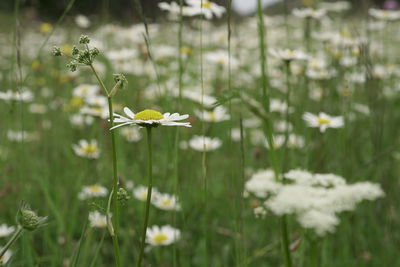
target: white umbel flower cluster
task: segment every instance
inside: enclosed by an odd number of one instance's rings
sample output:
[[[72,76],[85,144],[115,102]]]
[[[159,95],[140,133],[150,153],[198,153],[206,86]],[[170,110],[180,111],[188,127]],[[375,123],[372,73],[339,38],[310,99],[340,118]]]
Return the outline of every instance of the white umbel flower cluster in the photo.
[[[264,203],[264,207],[276,215],[287,215],[291,214],[295,215],[297,220],[302,227],[314,230],[316,234],[322,236],[328,233],[333,233],[340,221],[336,214],[341,212],[354,210],[358,204],[364,200],[374,200],[385,195],[379,185],[368,182],[360,182],[353,184],[347,184],[344,178],[333,174],[315,174],[302,170],[294,170],[290,171],[283,176],[287,183],[283,183],[276,181],[274,173],[270,170],[264,170],[255,174],[245,184],[246,191],[258,197],[267,199]]]

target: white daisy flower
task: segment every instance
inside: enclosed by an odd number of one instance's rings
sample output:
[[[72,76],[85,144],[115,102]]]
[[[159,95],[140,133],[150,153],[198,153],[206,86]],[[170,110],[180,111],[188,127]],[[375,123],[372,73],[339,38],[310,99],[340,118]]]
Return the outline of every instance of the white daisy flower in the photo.
[[[8,262],[12,255],[12,251],[11,250],[7,250],[3,256],[1,257],[0,258],[0,266],[4,265]],[[2,248],[0,245],[0,250],[1,252]]]
[[[383,10],[372,8],[370,9],[369,10],[369,15],[379,20],[386,21],[392,21],[400,19],[400,11],[387,10]]]
[[[224,6],[220,6],[210,1],[206,0],[200,1],[202,0],[186,0],[186,2],[192,10],[193,14],[202,14],[207,19],[212,19],[213,17],[214,16],[218,18],[222,17],[226,10]]]
[[[90,227],[97,228],[103,228],[107,227],[107,217],[99,212],[100,211],[92,211],[94,212],[89,212],[89,217],[88,215],[89,223]]]
[[[145,186],[138,186],[133,189],[133,196],[137,199],[142,201],[146,201],[147,199],[148,188]],[[155,195],[159,194],[156,188],[154,187],[153,186],[152,191],[151,200],[153,200],[155,196]]]
[[[141,135],[140,131],[136,128],[130,127],[128,128],[123,128],[121,131],[121,135],[129,142],[136,142],[140,140],[142,136]]]
[[[85,29],[90,27],[91,23],[88,17],[87,17],[84,15],[80,14],[75,17],[75,22],[80,28],[84,28]]]
[[[100,150],[99,148],[96,140],[92,140],[89,142],[86,140],[80,140],[78,144],[73,144],[72,147],[74,151],[76,154],[77,155],[81,157],[94,159],[98,158],[100,154]]]
[[[190,140],[189,141],[189,146],[193,149],[197,151],[210,151],[218,149],[222,144],[222,142],[221,140],[217,138],[213,138],[205,136],[195,136]]]
[[[303,8],[301,9],[295,8],[292,12],[294,16],[301,18],[306,18],[321,19],[324,15],[325,17],[326,11],[323,9]]]
[[[175,242],[180,239],[181,234],[180,230],[174,228],[169,225],[166,225],[161,227],[157,226],[154,226],[147,228],[146,235],[146,243],[147,243],[153,246],[164,246],[169,245]]]
[[[15,227],[13,226],[7,226],[7,224],[1,224],[0,227],[0,238],[6,237],[10,235],[15,231]]]
[[[33,100],[33,94],[32,92],[28,90],[24,90],[20,92],[19,91],[15,91],[9,90],[8,91],[2,92],[0,92],[0,99],[8,101],[12,101],[29,102]]]
[[[178,203],[178,199],[176,196],[167,194],[165,193],[156,193],[158,194],[154,194],[154,198],[152,200],[152,204],[158,208],[164,210],[174,210],[179,211],[181,208],[180,204]]]
[[[108,192],[108,189],[98,184],[93,184],[95,185],[84,186],[81,191],[78,195],[78,198],[81,200],[85,200],[90,198],[103,197],[107,196]]]
[[[162,114],[157,111],[149,109],[144,110],[135,114],[134,112],[125,106],[124,111],[127,117],[118,114],[114,114],[115,117],[114,122],[119,124],[111,128],[111,130],[122,126],[131,125],[138,125],[142,127],[150,126],[155,127],[160,125],[167,126],[178,126],[191,127],[190,122],[177,122],[186,119],[190,116],[186,114],[181,116],[179,113],[166,113]]]
[[[328,115],[328,114],[321,112],[317,115],[312,114],[312,113],[307,112],[303,115],[303,119],[305,120],[309,127],[318,128],[320,128],[320,131],[324,133],[327,128],[340,128],[344,126],[344,122],[342,116],[333,117]]]
[[[281,49],[270,49],[269,51],[270,55],[280,60],[286,61],[299,60],[306,60],[308,59],[308,55],[302,51],[301,50]]]
[[[101,88],[97,85],[87,84],[81,84],[73,89],[73,96],[82,98],[86,98],[97,95],[99,93],[100,89]]]
[[[207,122],[219,122],[227,120],[231,119],[230,118],[230,116],[225,108],[221,106],[219,106],[217,107],[211,111],[201,111],[197,110],[193,112],[201,119]]]

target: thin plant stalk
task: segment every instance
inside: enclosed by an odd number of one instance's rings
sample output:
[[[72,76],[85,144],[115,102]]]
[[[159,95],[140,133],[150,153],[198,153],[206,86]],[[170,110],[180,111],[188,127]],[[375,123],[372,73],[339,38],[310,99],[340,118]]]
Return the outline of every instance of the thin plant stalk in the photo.
[[[19,225],[16,231],[15,231],[13,235],[7,243],[2,249],[0,252],[0,260],[6,252],[18,238],[22,235],[23,231],[23,228],[20,226]]]
[[[288,165],[290,164],[289,159],[288,143],[289,141],[289,132],[290,112],[290,99],[291,89],[290,78],[291,76],[290,61],[285,61],[286,83],[286,89],[287,87],[286,96],[286,101],[287,107],[285,115],[285,119],[286,127],[285,132],[284,153],[283,161],[284,165],[283,166],[283,170],[286,171]]]
[[[112,201],[113,223],[113,231],[109,231],[112,237],[114,250],[114,255],[116,267],[120,267],[121,266],[120,262],[118,234],[119,226],[119,212],[118,207],[117,196],[116,192],[118,191],[118,183],[119,183],[118,179],[117,158],[116,151],[115,136],[114,131],[110,131],[112,146],[112,153],[113,175],[113,181],[112,192],[115,192],[112,196]],[[101,86],[104,90],[107,95],[109,114],[110,127],[112,128],[114,125],[114,117],[113,112],[112,97],[103,82],[98,75],[95,69],[91,63],[90,67],[96,78]]]
[[[265,33],[265,27],[261,2],[261,0],[257,0],[257,5],[258,26],[259,42],[259,46],[261,59],[260,62],[261,66],[262,89],[262,93],[263,105],[265,110],[268,115],[270,115],[269,102],[269,96],[267,91],[268,83],[266,63],[266,56]],[[270,118],[265,118],[267,119],[263,119],[264,125],[263,129],[268,141],[271,161],[271,165],[273,169],[275,176],[276,181],[282,181],[281,174],[280,176],[281,171],[278,164],[276,156],[276,152],[274,148],[273,141],[273,130]],[[285,262],[286,267],[292,267],[292,262],[289,247],[288,229],[287,222],[287,218],[283,215],[280,220],[281,220],[281,242],[283,250],[283,255]]]
[[[137,267],[140,267],[141,265],[144,253],[145,241],[149,218],[150,205],[152,192],[152,184],[153,182],[152,171],[152,129],[151,125],[146,127],[147,133],[148,157],[148,187],[146,204],[145,211],[145,215],[144,220],[142,237],[141,241],[140,252],[139,257],[137,263]]]

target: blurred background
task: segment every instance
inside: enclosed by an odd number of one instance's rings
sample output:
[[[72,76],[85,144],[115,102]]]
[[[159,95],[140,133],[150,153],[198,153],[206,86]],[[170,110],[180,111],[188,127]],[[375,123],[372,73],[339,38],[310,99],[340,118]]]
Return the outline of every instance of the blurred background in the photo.
[[[73,1],[73,6],[69,14],[83,14],[101,22],[106,22],[110,20],[130,23],[138,18],[134,8],[134,0],[86,0],[82,1],[74,0],[0,0],[0,16],[5,16],[13,12],[15,4],[19,2],[24,16],[28,19],[56,20],[60,16],[67,5]],[[374,6],[382,8],[393,9],[398,7],[399,0],[348,0],[352,3],[353,11],[362,11],[370,6]],[[155,20],[161,13],[157,6],[158,2],[171,2],[171,0],[140,0],[145,12],[149,19]],[[269,7],[270,12],[279,12],[282,8],[283,4],[283,0],[262,0],[267,3],[273,2],[274,4]],[[286,0],[289,5],[294,6],[302,4],[311,5],[319,0]],[[258,0],[231,0],[242,5],[253,5]],[[214,0],[212,1],[223,5],[228,3],[228,0]]]

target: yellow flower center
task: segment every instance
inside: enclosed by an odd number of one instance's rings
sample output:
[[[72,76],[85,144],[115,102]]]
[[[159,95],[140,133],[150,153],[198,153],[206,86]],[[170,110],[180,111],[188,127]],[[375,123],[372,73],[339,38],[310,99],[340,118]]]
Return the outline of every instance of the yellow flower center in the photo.
[[[188,47],[185,46],[181,48],[181,53],[183,54],[187,54],[191,53],[191,49]]]
[[[322,125],[324,124],[328,124],[330,121],[328,119],[324,118],[318,118],[318,123]]]
[[[172,203],[172,201],[168,199],[165,199],[161,201],[161,204],[164,206],[170,206]]]
[[[101,188],[99,185],[91,185],[93,186],[89,186],[90,191],[96,193],[100,192]]]
[[[168,238],[165,234],[161,233],[158,234],[153,237],[153,241],[158,244],[160,244],[168,240]]]
[[[203,1],[202,7],[205,8],[211,8],[211,3],[208,1],[204,2]]]
[[[93,153],[97,151],[97,147],[94,145],[90,144],[85,147],[83,147],[83,150],[84,152],[90,154],[88,153]]]
[[[216,117],[215,112],[211,112],[207,113],[209,114],[211,121],[216,121]]]
[[[135,115],[133,119],[136,120],[141,120],[145,121],[150,120],[160,120],[164,118],[164,116],[159,112],[154,110],[148,109],[147,109],[135,114]]]
[[[40,31],[41,33],[46,34],[50,32],[53,28],[51,24],[48,23],[44,23],[40,25]]]

